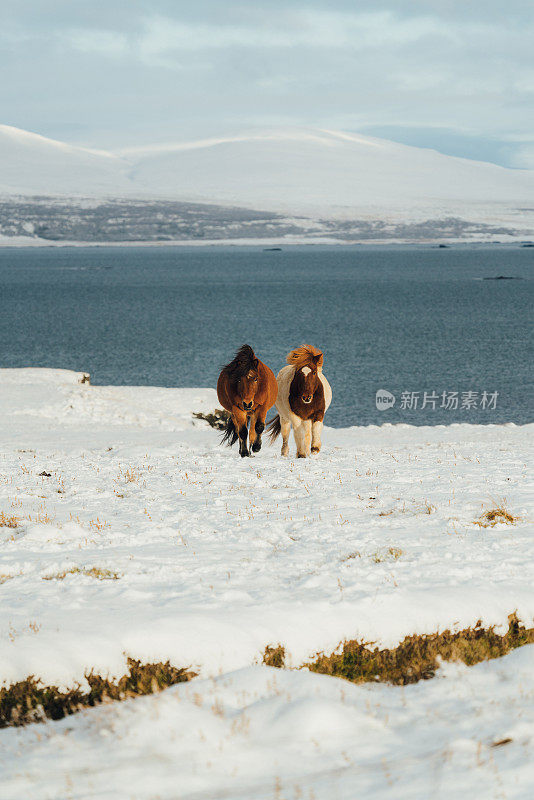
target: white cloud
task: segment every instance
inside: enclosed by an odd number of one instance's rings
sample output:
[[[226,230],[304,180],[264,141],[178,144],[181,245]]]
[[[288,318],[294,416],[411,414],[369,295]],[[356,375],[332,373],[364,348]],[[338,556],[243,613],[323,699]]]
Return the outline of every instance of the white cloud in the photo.
[[[116,32],[103,30],[73,30],[66,33],[66,39],[70,47],[85,53],[91,53],[97,55],[105,55],[115,57],[119,57],[127,55],[130,50],[128,39],[125,35]]]
[[[333,12],[293,11],[276,17],[264,25],[218,24],[179,21],[159,16],[147,18],[145,22],[145,30],[139,41],[140,52],[146,57],[168,51],[196,51],[233,48],[264,49],[291,48],[348,48],[356,51],[367,48],[411,44],[426,36],[447,37],[451,34],[434,19],[427,16],[405,21],[389,11],[381,12],[344,14]]]
[[[232,0],[197,0],[196,5],[180,0],[106,0],[106,6],[58,0],[44,8],[40,0],[3,0],[4,23],[0,31],[1,62],[0,101],[4,121],[53,134],[56,123],[78,130],[101,129],[123,134],[134,145],[136,129],[145,141],[224,133],[255,125],[295,125],[357,129],[368,125],[465,131],[492,140],[510,141],[510,134],[530,135],[534,127],[534,69],[531,43],[534,38],[534,18],[525,12],[523,0],[507,0],[506,7],[494,0],[471,4],[456,0],[329,0],[261,0],[246,4]]]

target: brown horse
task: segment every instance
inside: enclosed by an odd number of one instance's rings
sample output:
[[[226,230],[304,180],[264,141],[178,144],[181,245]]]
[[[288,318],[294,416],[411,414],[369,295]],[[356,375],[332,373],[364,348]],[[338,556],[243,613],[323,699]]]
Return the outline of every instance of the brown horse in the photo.
[[[290,352],[287,357],[288,366],[281,369],[277,376],[278,390],[276,406],[279,413],[269,424],[270,440],[272,444],[281,432],[283,440],[281,455],[289,456],[289,434],[292,426],[297,448],[297,457],[306,457],[310,452],[319,453],[321,446],[321,437],[324,415],[331,402],[332,396],[331,388],[326,378],[322,373],[323,353],[312,345],[304,345]]]
[[[247,445],[247,435],[248,433],[251,452],[258,452],[261,448],[261,435],[264,430],[267,411],[276,401],[278,389],[276,379],[272,370],[257,358],[249,345],[243,345],[236,354],[233,360],[222,369],[217,384],[217,393],[220,404],[231,414],[222,441],[231,446],[239,439],[239,452],[242,457],[251,455]],[[246,428],[250,420],[250,431]]]

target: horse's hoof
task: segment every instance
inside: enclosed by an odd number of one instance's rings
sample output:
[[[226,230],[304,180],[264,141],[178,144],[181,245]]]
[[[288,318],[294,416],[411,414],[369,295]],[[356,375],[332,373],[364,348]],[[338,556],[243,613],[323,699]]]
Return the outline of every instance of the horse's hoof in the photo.
[[[243,450],[245,451],[240,451],[240,455],[242,458],[251,456],[248,450]]]
[[[317,455],[320,451],[320,447],[313,447],[311,448],[311,452],[313,455]]]
[[[257,439],[253,443],[251,448],[253,452],[259,452],[261,449],[262,444],[261,440]]]
[[[297,453],[297,457],[300,458],[306,458],[306,454],[301,453]]]

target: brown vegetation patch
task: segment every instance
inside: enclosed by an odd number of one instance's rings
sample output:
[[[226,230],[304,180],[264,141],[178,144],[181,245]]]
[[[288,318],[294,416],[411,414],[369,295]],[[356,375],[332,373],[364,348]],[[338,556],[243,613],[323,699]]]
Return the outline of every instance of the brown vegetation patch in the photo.
[[[520,646],[534,642],[534,628],[528,629],[521,625],[515,616],[510,616],[508,632],[501,637],[492,628],[484,629],[480,622],[473,628],[468,628],[456,633],[446,631],[429,635],[415,635],[406,637],[396,648],[388,649],[371,648],[370,644],[353,640],[344,642],[341,653],[335,652],[330,655],[318,654],[316,660],[304,665],[312,671],[345,678],[356,683],[373,681],[385,682],[397,685],[405,685],[433,677],[439,665],[439,660],[461,662],[469,666],[482,661],[499,657]]]
[[[395,561],[399,559],[403,554],[404,556],[404,551],[400,548],[391,546],[393,547],[384,548],[375,552],[372,556],[372,560],[376,563],[381,563],[385,561]]]
[[[42,576],[44,580],[62,580],[69,575],[74,574],[80,574],[100,580],[117,580],[121,578],[121,574],[104,568],[94,567],[89,568],[83,567],[73,567],[56,574],[46,576]]]
[[[65,692],[61,691],[56,686],[44,686],[32,676],[7,688],[0,688],[0,728],[10,726],[21,726],[29,723],[43,721],[47,718],[57,720],[88,707],[92,707],[106,702],[117,701],[158,692],[174,684],[191,680],[197,674],[185,668],[172,667],[168,661],[142,665],[140,661],[128,658],[129,673],[118,680],[114,682],[92,673],[85,675],[90,687],[88,692],[83,692],[79,686]]]
[[[510,512],[509,512],[504,503],[483,513],[478,519],[474,521],[474,524],[484,528],[493,527],[498,524],[514,524],[520,520],[520,516],[515,516]]]
[[[193,416],[198,419],[208,422],[211,427],[222,431],[226,430],[227,423],[230,417],[229,413],[225,410],[219,409],[215,409],[213,413],[204,414],[201,412],[193,412]]]
[[[268,645],[265,649],[263,657],[263,664],[274,667],[281,668],[285,667],[285,648],[280,645],[274,647]]]
[[[7,515],[2,511],[0,514],[0,527],[17,528],[21,519],[13,515]]]

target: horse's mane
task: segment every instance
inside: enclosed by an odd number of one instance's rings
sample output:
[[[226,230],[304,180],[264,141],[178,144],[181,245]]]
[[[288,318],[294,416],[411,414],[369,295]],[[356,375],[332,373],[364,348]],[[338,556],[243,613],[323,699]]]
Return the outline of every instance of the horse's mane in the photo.
[[[288,364],[295,366],[296,370],[306,366],[316,366],[318,371],[321,372],[323,363],[323,353],[318,348],[304,343],[302,346],[294,349],[288,354],[286,360]]]
[[[257,360],[253,350],[248,344],[244,344],[239,349],[230,363],[223,367],[223,370],[231,381],[237,381],[251,370],[257,369]]]

